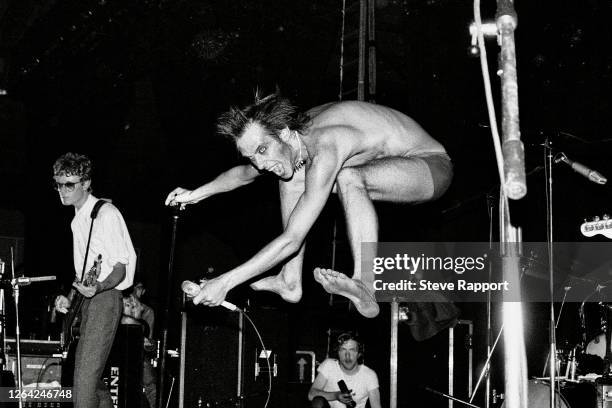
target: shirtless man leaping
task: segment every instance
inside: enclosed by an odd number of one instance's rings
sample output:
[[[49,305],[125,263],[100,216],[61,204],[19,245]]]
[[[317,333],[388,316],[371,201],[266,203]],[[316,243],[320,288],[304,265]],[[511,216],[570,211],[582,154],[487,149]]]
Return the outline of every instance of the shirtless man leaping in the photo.
[[[418,203],[436,199],[446,191],[452,178],[452,164],[443,146],[435,140],[411,118],[391,108],[357,101],[329,103],[301,113],[286,99],[276,94],[262,98],[256,97],[254,103],[242,109],[233,108],[219,118],[218,132],[232,138],[241,154],[251,161],[251,165],[240,165],[221,174],[213,180],[192,191],[178,187],[169,193],[165,205],[192,204],[218,193],[229,191],[249,183],[262,173],[272,173],[279,177],[281,208],[284,231],[245,263],[203,284],[200,294],[194,298],[194,302],[216,307],[224,300],[229,290],[287,260],[280,273],[254,282],[251,288],[276,292],[289,302],[298,302],[302,294],[301,277],[305,237],[318,217],[331,193],[337,193],[344,209],[354,266],[353,277],[329,269],[315,268],[314,276],[327,292],[344,296],[351,300],[362,315],[372,318],[380,312],[373,293],[373,274],[361,270],[361,243],[378,241],[378,223],[373,201],[385,201],[401,203]]]

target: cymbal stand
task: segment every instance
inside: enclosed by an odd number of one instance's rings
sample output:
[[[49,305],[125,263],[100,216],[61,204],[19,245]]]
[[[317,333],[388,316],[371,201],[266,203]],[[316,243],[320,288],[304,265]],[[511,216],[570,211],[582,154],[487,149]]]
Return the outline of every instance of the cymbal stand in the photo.
[[[556,360],[557,356],[556,349],[556,331],[554,301],[554,262],[553,247],[554,243],[553,234],[553,190],[552,186],[553,182],[552,170],[553,160],[553,152],[550,140],[547,136],[544,146],[544,152],[545,171],[546,183],[546,200],[547,222],[547,233],[548,255],[550,308],[549,321],[549,368],[550,388],[549,403],[551,408],[557,407],[557,395],[556,390],[557,386],[556,375]]]

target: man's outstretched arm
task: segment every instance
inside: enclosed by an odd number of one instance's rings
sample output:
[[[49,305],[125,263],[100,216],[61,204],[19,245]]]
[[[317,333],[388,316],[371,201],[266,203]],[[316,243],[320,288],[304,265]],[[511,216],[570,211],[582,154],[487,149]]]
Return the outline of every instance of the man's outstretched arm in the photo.
[[[211,306],[217,306],[223,301],[228,291],[234,287],[272,268],[299,250],[308,232],[320,214],[326,202],[342,164],[337,150],[331,147],[316,155],[307,170],[304,191],[291,214],[284,232],[264,247],[248,261],[232,270],[206,283],[199,295],[194,298],[194,303],[201,303]]]
[[[234,167],[222,173],[210,182],[206,183],[194,190],[189,190],[179,187],[176,188],[169,193],[165,201],[165,205],[170,205],[183,204],[181,205],[193,204],[219,193],[230,191],[250,183],[261,173],[251,165],[247,164]]]

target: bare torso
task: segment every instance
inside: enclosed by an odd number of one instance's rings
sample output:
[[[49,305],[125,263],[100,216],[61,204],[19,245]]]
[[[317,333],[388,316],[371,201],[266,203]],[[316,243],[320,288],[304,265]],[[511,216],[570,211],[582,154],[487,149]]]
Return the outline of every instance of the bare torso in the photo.
[[[430,136],[420,125],[404,114],[388,107],[355,101],[349,101],[338,103],[330,103],[313,108],[307,112],[313,122],[307,131],[303,136],[303,140],[311,156],[316,155],[318,151],[330,143],[342,145],[347,153],[342,167],[362,166],[374,160],[389,157],[401,157],[422,156],[439,153],[445,153],[444,147]],[[325,132],[336,128],[345,128],[340,137],[333,131]]]

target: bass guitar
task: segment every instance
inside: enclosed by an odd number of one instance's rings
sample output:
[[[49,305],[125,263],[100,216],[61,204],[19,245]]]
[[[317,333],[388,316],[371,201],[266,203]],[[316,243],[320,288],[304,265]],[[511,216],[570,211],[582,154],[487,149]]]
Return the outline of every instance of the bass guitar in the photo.
[[[71,301],[71,305],[63,320],[62,328],[62,332],[60,336],[60,345],[63,353],[67,354],[69,348],[74,341],[79,338],[80,315],[85,297],[77,291],[73,289],[69,297]],[[81,282],[84,286],[94,286],[101,271],[102,260],[102,256],[100,253],[95,260],[93,265],[86,273]]]

